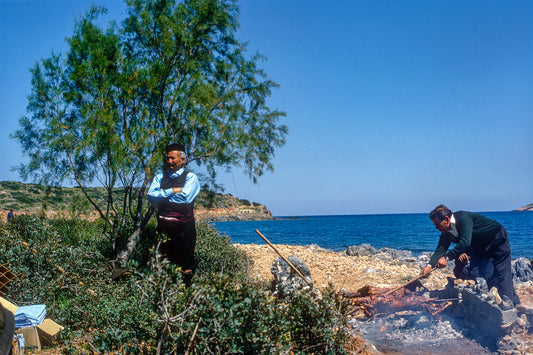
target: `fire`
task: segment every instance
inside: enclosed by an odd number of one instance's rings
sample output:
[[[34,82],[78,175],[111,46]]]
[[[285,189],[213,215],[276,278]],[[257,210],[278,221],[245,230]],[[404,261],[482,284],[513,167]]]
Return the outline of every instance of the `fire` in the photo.
[[[390,314],[400,310],[424,310],[437,317],[449,304],[444,304],[441,302],[432,302],[437,300],[418,295],[405,289],[399,291],[393,294],[387,293],[372,287],[365,286],[356,293],[341,293],[340,295],[345,298],[349,298],[351,304],[347,309],[347,315],[352,316],[356,314],[360,316],[364,314],[365,317],[371,317],[378,313]],[[386,330],[382,328],[382,331]]]

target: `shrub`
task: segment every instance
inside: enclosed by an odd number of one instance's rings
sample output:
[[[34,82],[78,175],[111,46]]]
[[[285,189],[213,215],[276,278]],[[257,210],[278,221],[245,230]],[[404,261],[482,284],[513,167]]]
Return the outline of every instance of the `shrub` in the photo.
[[[239,199],[239,202],[244,205],[249,206],[251,205],[249,201],[246,199]]]
[[[42,191],[41,190],[34,187],[29,187],[28,192],[32,194],[38,195],[42,193]]]
[[[338,354],[345,354],[345,349],[338,344],[343,344],[346,339],[344,331],[346,325],[345,320],[340,314],[342,306],[340,300],[336,299],[334,290],[331,288],[324,292],[314,302],[310,302],[309,295],[303,292],[297,292],[292,295],[289,300],[287,309],[288,319],[292,320],[288,326],[292,342],[295,348],[300,349],[301,353]]]
[[[188,350],[195,353],[256,353],[275,354],[293,352],[304,354],[319,353],[344,353],[344,320],[338,311],[340,306],[331,289],[318,296],[302,291],[283,303],[271,296],[266,283],[253,282],[247,278],[246,273],[249,263],[244,254],[231,245],[227,236],[221,236],[210,225],[198,223],[198,271],[190,288],[185,288],[181,282],[181,275],[175,266],[161,259],[155,246],[158,239],[152,222],[149,227],[132,260],[133,269],[130,274],[117,281],[111,281],[107,261],[106,239],[100,236],[98,223],[80,220],[46,219],[35,216],[17,216],[13,223],[0,223],[0,263],[5,263],[19,277],[9,285],[8,299],[20,305],[42,303],[47,305],[47,315],[66,328],[60,334],[63,353],[103,353],[110,352],[134,354],[150,353],[181,354]]]
[[[246,273],[249,267],[249,262],[244,252],[234,247],[230,243],[230,239],[227,235],[222,235],[211,226],[205,223],[198,223],[196,227],[197,231],[197,238],[196,257],[198,270],[197,275],[207,275],[217,273],[230,274],[234,276]]]
[[[4,181],[0,182],[0,187],[1,185],[3,189],[7,189],[16,190],[21,188],[21,183],[13,181]]]

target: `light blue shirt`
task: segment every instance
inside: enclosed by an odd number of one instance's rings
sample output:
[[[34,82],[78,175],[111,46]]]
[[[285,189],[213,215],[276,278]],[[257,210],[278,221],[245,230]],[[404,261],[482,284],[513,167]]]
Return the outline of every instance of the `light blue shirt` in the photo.
[[[200,184],[196,175],[190,172],[189,172],[186,178],[185,184],[182,189],[182,192],[174,194],[173,188],[163,189],[160,188],[161,181],[163,177],[163,173],[157,174],[154,178],[148,192],[148,199],[150,203],[155,204],[165,200],[174,203],[190,203],[194,201],[200,191]],[[183,174],[185,168],[181,168],[175,172],[171,172],[170,177],[175,178]]]

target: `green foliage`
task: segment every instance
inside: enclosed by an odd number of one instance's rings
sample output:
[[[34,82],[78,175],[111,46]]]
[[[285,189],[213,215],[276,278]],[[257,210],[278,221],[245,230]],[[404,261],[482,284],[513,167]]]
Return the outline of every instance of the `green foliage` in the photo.
[[[212,278],[209,283],[202,284],[195,290],[197,295],[194,308],[190,309],[190,314],[173,324],[167,337],[169,344],[167,345],[175,353],[183,353],[186,345],[191,337],[191,332],[179,332],[183,325],[192,330],[198,324],[198,328],[195,338],[195,350],[199,353],[217,353],[276,354],[291,348],[290,337],[286,330],[286,317],[283,309],[276,299],[269,296],[260,285],[249,283],[242,285],[237,284],[226,277]],[[180,314],[182,310],[178,308],[175,313]]]
[[[196,290],[197,294],[202,296],[189,316],[189,322],[185,319],[171,328],[177,336],[185,323],[191,329],[193,325],[198,325],[195,341],[195,349],[200,353],[216,353],[275,354],[292,352],[302,354],[345,354],[344,343],[345,336],[343,328],[342,317],[335,311],[336,303],[330,289],[330,295],[315,300],[308,292],[302,291],[289,300],[288,304],[281,303],[267,292],[264,285],[249,282],[240,285],[225,277],[211,279],[209,283],[203,284]],[[188,331],[183,338],[173,338],[183,345],[192,337]],[[185,348],[174,348],[175,353],[182,353]]]
[[[6,209],[12,209],[16,210],[20,208],[21,204],[20,206],[18,203],[7,203],[5,206]]]
[[[309,302],[309,296],[301,292],[297,292],[291,296],[288,305],[288,317],[292,320],[288,326],[292,342],[296,348],[301,349],[302,353],[337,354],[345,354],[344,348],[339,348],[338,344],[343,344],[346,338],[343,330],[345,325],[342,317],[339,317],[340,309],[340,305],[339,300],[335,299],[335,293],[332,288],[322,294],[322,298],[317,299],[315,302]],[[337,312],[331,310],[334,307],[339,307]]]
[[[3,204],[5,209],[13,208],[20,212],[36,212],[40,208],[45,212],[48,210],[68,212],[71,217],[77,217],[88,214],[95,211],[88,201],[82,194],[79,188],[70,188],[47,186],[36,184],[27,184],[19,182],[9,181],[2,181],[0,184],[0,192],[2,193],[0,200]],[[106,196],[104,188],[91,188],[86,190],[102,208],[106,205],[100,202],[104,201]]]
[[[198,267],[198,275],[223,274],[230,274],[235,276],[248,270],[249,264],[243,252],[231,246],[229,236],[221,235],[208,224],[197,224],[197,244],[196,255]]]
[[[203,185],[201,190],[195,201],[195,206],[200,207],[206,208],[210,209],[216,207],[216,201],[217,195],[221,196],[220,195],[211,190],[210,191],[207,187],[207,183]]]
[[[247,55],[245,44],[237,40],[238,10],[235,0],[127,0],[127,18],[120,24],[113,22],[103,29],[97,19],[106,10],[95,6],[77,21],[68,42],[68,52],[41,59],[32,69],[32,90],[28,98],[27,115],[19,120],[20,129],[13,134],[29,161],[18,168],[23,178],[32,177],[47,185],[59,184],[66,179],[74,181],[106,223],[103,230],[112,246],[122,234],[128,220],[133,219],[136,232],[141,231],[152,212],[143,198],[148,183],[160,165],[164,147],[172,140],[187,146],[188,163],[194,162],[204,167],[214,180],[217,167],[242,167],[254,182],[265,172],[274,169],[271,162],[275,149],[285,143],[287,127],[277,122],[286,114],[268,107],[267,99],[278,85],[269,79],[259,65],[263,58],[259,55]],[[88,187],[95,179],[107,190],[104,207],[93,198]],[[119,199],[114,194],[116,187],[124,189]],[[49,203],[57,203],[55,196],[49,196]]]
[[[239,199],[239,200],[242,204],[247,206],[251,206],[251,204],[248,200],[244,199]]]
[[[20,186],[20,183],[13,181],[1,181],[0,183],[0,187],[3,189],[17,190]]]
[[[284,303],[271,296],[266,284],[251,282],[245,275],[249,261],[230,244],[227,237],[220,236],[207,224],[198,224],[197,256],[200,260],[198,272],[191,288],[185,288],[181,282],[181,275],[175,266],[161,259],[155,247],[147,248],[148,260],[143,264],[140,253],[134,254],[132,262],[138,264],[128,275],[117,281],[110,281],[110,275],[99,239],[100,222],[58,219],[49,220],[31,216],[17,216],[13,223],[0,223],[0,263],[5,263],[19,277],[10,283],[7,298],[20,305],[42,303],[47,304],[47,315],[65,327],[60,336],[62,353],[111,353],[146,354],[150,353],[183,354],[188,348],[191,353],[216,353],[276,354],[292,352],[302,354],[344,354],[344,319],[338,312],[340,305],[332,290],[320,293],[299,292]],[[157,234],[147,239],[157,243]]]
[[[30,216],[22,215],[15,218],[13,222],[3,226],[1,237],[3,241],[0,247],[1,262],[7,262],[18,277],[16,283],[10,285],[10,292],[19,295],[17,301],[22,304],[34,303],[44,299],[48,299],[57,290],[61,294],[64,288],[74,287],[91,270],[97,265],[105,263],[99,251],[94,249],[94,244],[95,225],[87,222],[78,222],[70,221],[61,224],[53,220],[44,219],[37,216]],[[76,229],[81,232],[76,236],[57,228],[77,222]]]

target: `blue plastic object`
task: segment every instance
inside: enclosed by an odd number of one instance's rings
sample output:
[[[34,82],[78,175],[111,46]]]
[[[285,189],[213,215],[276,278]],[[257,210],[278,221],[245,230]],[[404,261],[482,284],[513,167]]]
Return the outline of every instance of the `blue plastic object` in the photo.
[[[31,305],[27,306],[22,306],[17,309],[14,315],[15,321],[15,327],[18,328],[29,327],[36,326],[43,322],[46,316],[46,305]]]

